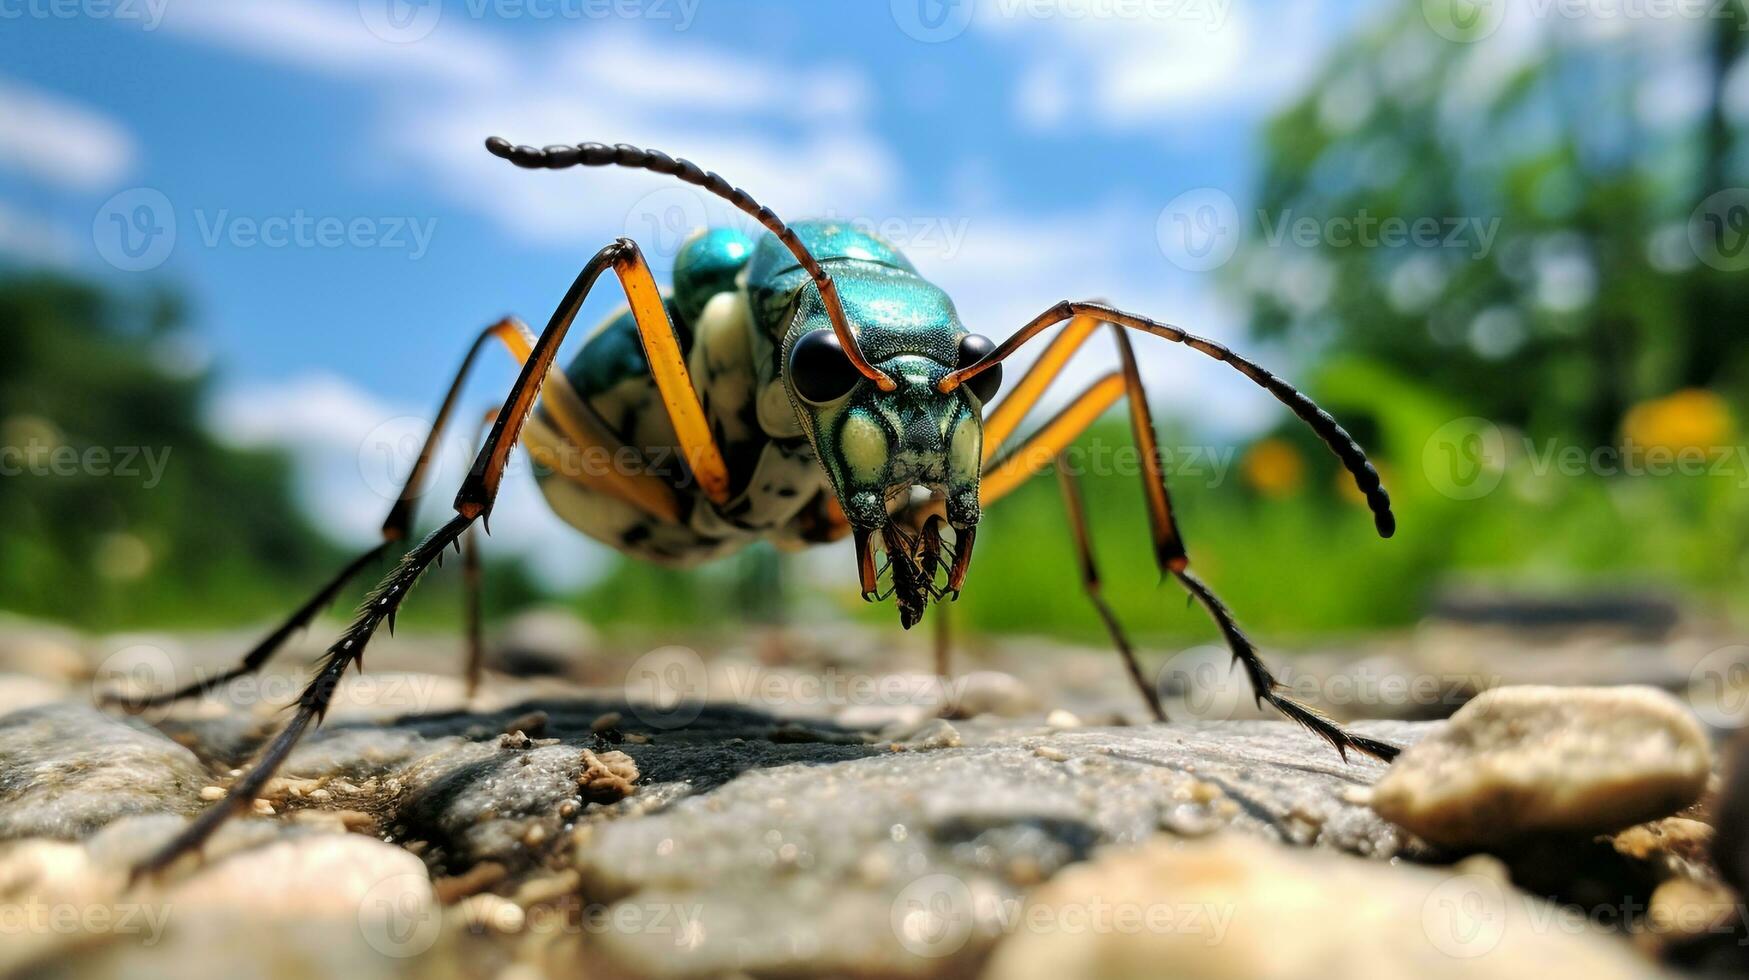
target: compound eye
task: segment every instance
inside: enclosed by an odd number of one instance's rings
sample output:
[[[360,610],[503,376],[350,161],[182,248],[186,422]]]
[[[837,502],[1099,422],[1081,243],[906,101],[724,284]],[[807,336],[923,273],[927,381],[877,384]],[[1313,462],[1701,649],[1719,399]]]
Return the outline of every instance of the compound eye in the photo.
[[[995,346],[987,337],[975,334],[967,334],[960,340],[957,368],[962,369],[978,362],[994,350]],[[997,393],[1001,386],[1003,367],[999,364],[983,371],[964,384],[981,402],[989,402]]]
[[[813,404],[822,404],[834,401],[848,394],[861,377],[832,329],[817,329],[801,337],[793,346],[789,355],[789,375],[795,390],[802,399]]]

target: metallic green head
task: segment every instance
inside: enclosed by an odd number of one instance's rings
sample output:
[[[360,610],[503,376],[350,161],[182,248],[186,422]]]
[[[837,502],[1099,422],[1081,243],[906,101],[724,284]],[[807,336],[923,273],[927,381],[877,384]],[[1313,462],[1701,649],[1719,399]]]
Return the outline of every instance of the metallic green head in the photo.
[[[872,544],[877,535],[892,574],[892,587],[905,627],[916,623],[930,598],[960,587],[979,517],[979,481],[982,465],[984,401],[994,396],[1001,374],[993,369],[948,394],[937,389],[946,374],[989,353],[990,342],[964,329],[946,295],[914,274],[866,262],[834,267],[833,276],[864,357],[897,383],[893,391],[883,391],[852,366],[816,294],[810,290],[799,296],[782,345],[785,388],[856,536],[865,595],[877,593]],[[954,530],[954,543],[944,561],[940,534],[942,521]],[[938,569],[948,572],[945,589],[934,584]]]

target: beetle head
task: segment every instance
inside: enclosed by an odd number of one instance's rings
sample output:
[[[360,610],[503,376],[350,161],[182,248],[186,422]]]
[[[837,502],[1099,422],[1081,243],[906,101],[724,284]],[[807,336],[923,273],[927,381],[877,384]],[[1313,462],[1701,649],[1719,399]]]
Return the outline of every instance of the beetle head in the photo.
[[[897,385],[889,392],[857,373],[825,318],[799,316],[786,336],[784,384],[855,536],[865,599],[881,594],[873,549],[884,549],[894,595],[906,628],[918,621],[929,599],[961,586],[979,517],[979,480],[982,464],[984,402],[994,396],[1001,374],[993,369],[949,393],[940,392],[937,385],[954,367],[972,363],[990,350],[989,340],[967,332],[955,321],[922,331],[859,330],[862,350]],[[954,540],[943,557],[942,524],[952,528]],[[946,573],[946,585],[936,584],[938,571]]]

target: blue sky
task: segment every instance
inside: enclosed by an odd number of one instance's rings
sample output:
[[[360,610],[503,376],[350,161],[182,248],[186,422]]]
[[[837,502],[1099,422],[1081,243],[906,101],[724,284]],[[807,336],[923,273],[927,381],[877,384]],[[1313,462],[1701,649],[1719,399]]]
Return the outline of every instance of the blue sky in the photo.
[[[384,505],[370,446],[401,434],[433,406],[474,330],[505,311],[542,323],[585,257],[618,234],[639,238],[662,274],[678,228],[701,221],[737,220],[687,190],[642,173],[523,173],[489,157],[479,145],[491,133],[536,144],[587,139],[654,145],[718,170],[790,218],[824,214],[877,222],[952,294],[973,329],[1000,336],[1058,298],[1100,296],[1216,336],[1234,336],[1242,316],[1219,301],[1212,275],[1169,262],[1155,236],[1162,209],[1181,194],[1212,186],[1244,204],[1256,169],[1258,125],[1316,72],[1329,47],[1379,4],[1240,0],[996,0],[794,3],[679,0],[291,0],[263,4],[218,0],[13,0],[0,27],[0,245],[9,261],[60,266],[128,289],[170,285],[191,300],[197,346],[219,371],[213,426],[237,443],[285,445],[299,454],[306,496],[347,539],[368,535]],[[1160,348],[1147,350],[1165,408],[1222,427],[1251,428],[1273,417],[1269,401],[1217,368]],[[531,548],[551,532],[550,518],[495,519],[495,536]],[[513,376],[507,363],[492,363],[470,392],[484,406]],[[506,491],[516,510],[538,510],[528,485]],[[605,291],[584,312],[587,325],[619,302]],[[159,247],[131,257],[119,237],[138,213],[127,245]],[[305,232],[277,245],[276,231],[301,221]],[[1090,352],[1081,377],[1106,366]]]

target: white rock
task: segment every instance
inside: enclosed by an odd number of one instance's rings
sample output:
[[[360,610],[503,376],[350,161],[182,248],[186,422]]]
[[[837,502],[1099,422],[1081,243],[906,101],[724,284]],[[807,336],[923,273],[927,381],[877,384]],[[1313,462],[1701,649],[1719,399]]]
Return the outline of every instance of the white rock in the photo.
[[[984,976],[998,980],[1055,980],[1062,977],[1155,978],[1343,977],[1347,980],[1433,979],[1478,977],[1541,980],[1554,976],[1581,976],[1591,980],[1653,975],[1616,937],[1548,925],[1557,913],[1538,899],[1515,890],[1487,869],[1460,871],[1386,866],[1326,852],[1290,849],[1229,833],[1186,845],[1163,837],[1132,850],[1112,850],[1091,863],[1071,867],[1034,891],[995,950]]]
[[[1461,708],[1445,725],[1406,750],[1374,788],[1373,807],[1381,815],[1434,843],[1456,847],[1495,844],[1542,832],[1601,833],[1665,816],[1696,800],[1704,790],[1711,765],[1708,737],[1693,714],[1672,696],[1650,687],[1574,688],[1520,686],[1491,689]]]
[[[1037,709],[1039,703],[1030,688],[1014,675],[997,671],[974,671],[949,682],[947,694],[958,716],[967,717],[988,714],[1000,717],[1017,717]]]

